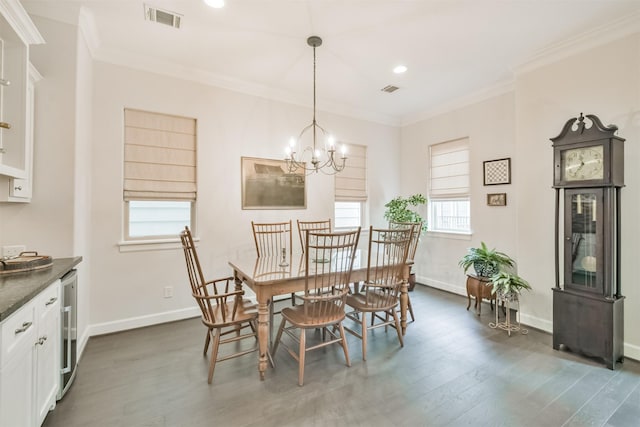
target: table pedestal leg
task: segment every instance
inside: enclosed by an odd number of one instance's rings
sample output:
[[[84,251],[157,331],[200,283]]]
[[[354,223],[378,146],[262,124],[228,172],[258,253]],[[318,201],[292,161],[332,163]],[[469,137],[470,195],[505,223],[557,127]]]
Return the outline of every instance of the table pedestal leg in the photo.
[[[401,288],[400,299],[401,323],[402,335],[404,335],[406,331],[407,323],[407,318],[408,296],[408,285],[406,281],[403,281]]]

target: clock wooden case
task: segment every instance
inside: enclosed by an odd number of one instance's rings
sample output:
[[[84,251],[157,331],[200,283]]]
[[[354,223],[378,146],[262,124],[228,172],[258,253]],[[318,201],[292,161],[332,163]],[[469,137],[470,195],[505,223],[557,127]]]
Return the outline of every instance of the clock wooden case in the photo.
[[[554,153],[554,187],[556,191],[555,257],[556,284],[553,290],[553,349],[563,348],[602,360],[612,370],[623,358],[624,318],[623,303],[625,297],[621,295],[620,264],[621,238],[620,215],[620,191],[624,184],[624,139],[614,135],[618,128],[614,125],[604,126],[596,115],[581,116],[568,120],[557,137],[552,138]]]

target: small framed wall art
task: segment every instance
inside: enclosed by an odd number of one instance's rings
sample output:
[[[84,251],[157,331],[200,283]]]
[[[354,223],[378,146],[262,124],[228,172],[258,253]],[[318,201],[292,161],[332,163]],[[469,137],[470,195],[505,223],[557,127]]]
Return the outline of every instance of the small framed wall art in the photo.
[[[484,185],[490,185],[511,184],[511,175],[510,158],[493,160],[483,162],[483,167]]]
[[[507,202],[506,196],[507,197],[506,193],[489,193],[491,194],[487,194],[487,205],[490,206],[506,206]]]

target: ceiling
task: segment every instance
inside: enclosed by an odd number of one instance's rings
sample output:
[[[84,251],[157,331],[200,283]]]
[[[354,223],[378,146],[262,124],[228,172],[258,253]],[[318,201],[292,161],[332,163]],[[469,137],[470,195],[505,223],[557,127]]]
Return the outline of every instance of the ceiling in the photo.
[[[313,49],[305,43],[308,36],[319,35],[324,43],[317,50],[317,109],[392,124],[406,123],[469,98],[509,88],[514,79],[514,71],[543,58],[579,50],[581,45],[605,42],[617,32],[640,32],[640,0],[227,0],[224,9],[214,9],[197,0],[21,0],[29,14],[81,25],[95,58],[306,106],[312,106]],[[144,4],[183,15],[179,29],[145,20]],[[399,63],[409,67],[405,74],[397,75],[391,71]],[[400,89],[390,94],[380,90],[387,85],[395,85]]]

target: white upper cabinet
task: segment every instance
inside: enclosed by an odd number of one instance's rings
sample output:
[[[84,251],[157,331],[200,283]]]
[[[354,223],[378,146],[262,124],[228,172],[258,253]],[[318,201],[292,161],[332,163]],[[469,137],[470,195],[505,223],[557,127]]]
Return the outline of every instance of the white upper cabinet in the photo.
[[[32,151],[31,153],[32,124],[30,117],[31,105],[29,67],[29,45],[45,43],[43,38],[18,0],[0,0],[0,175],[20,179],[29,179]]]

